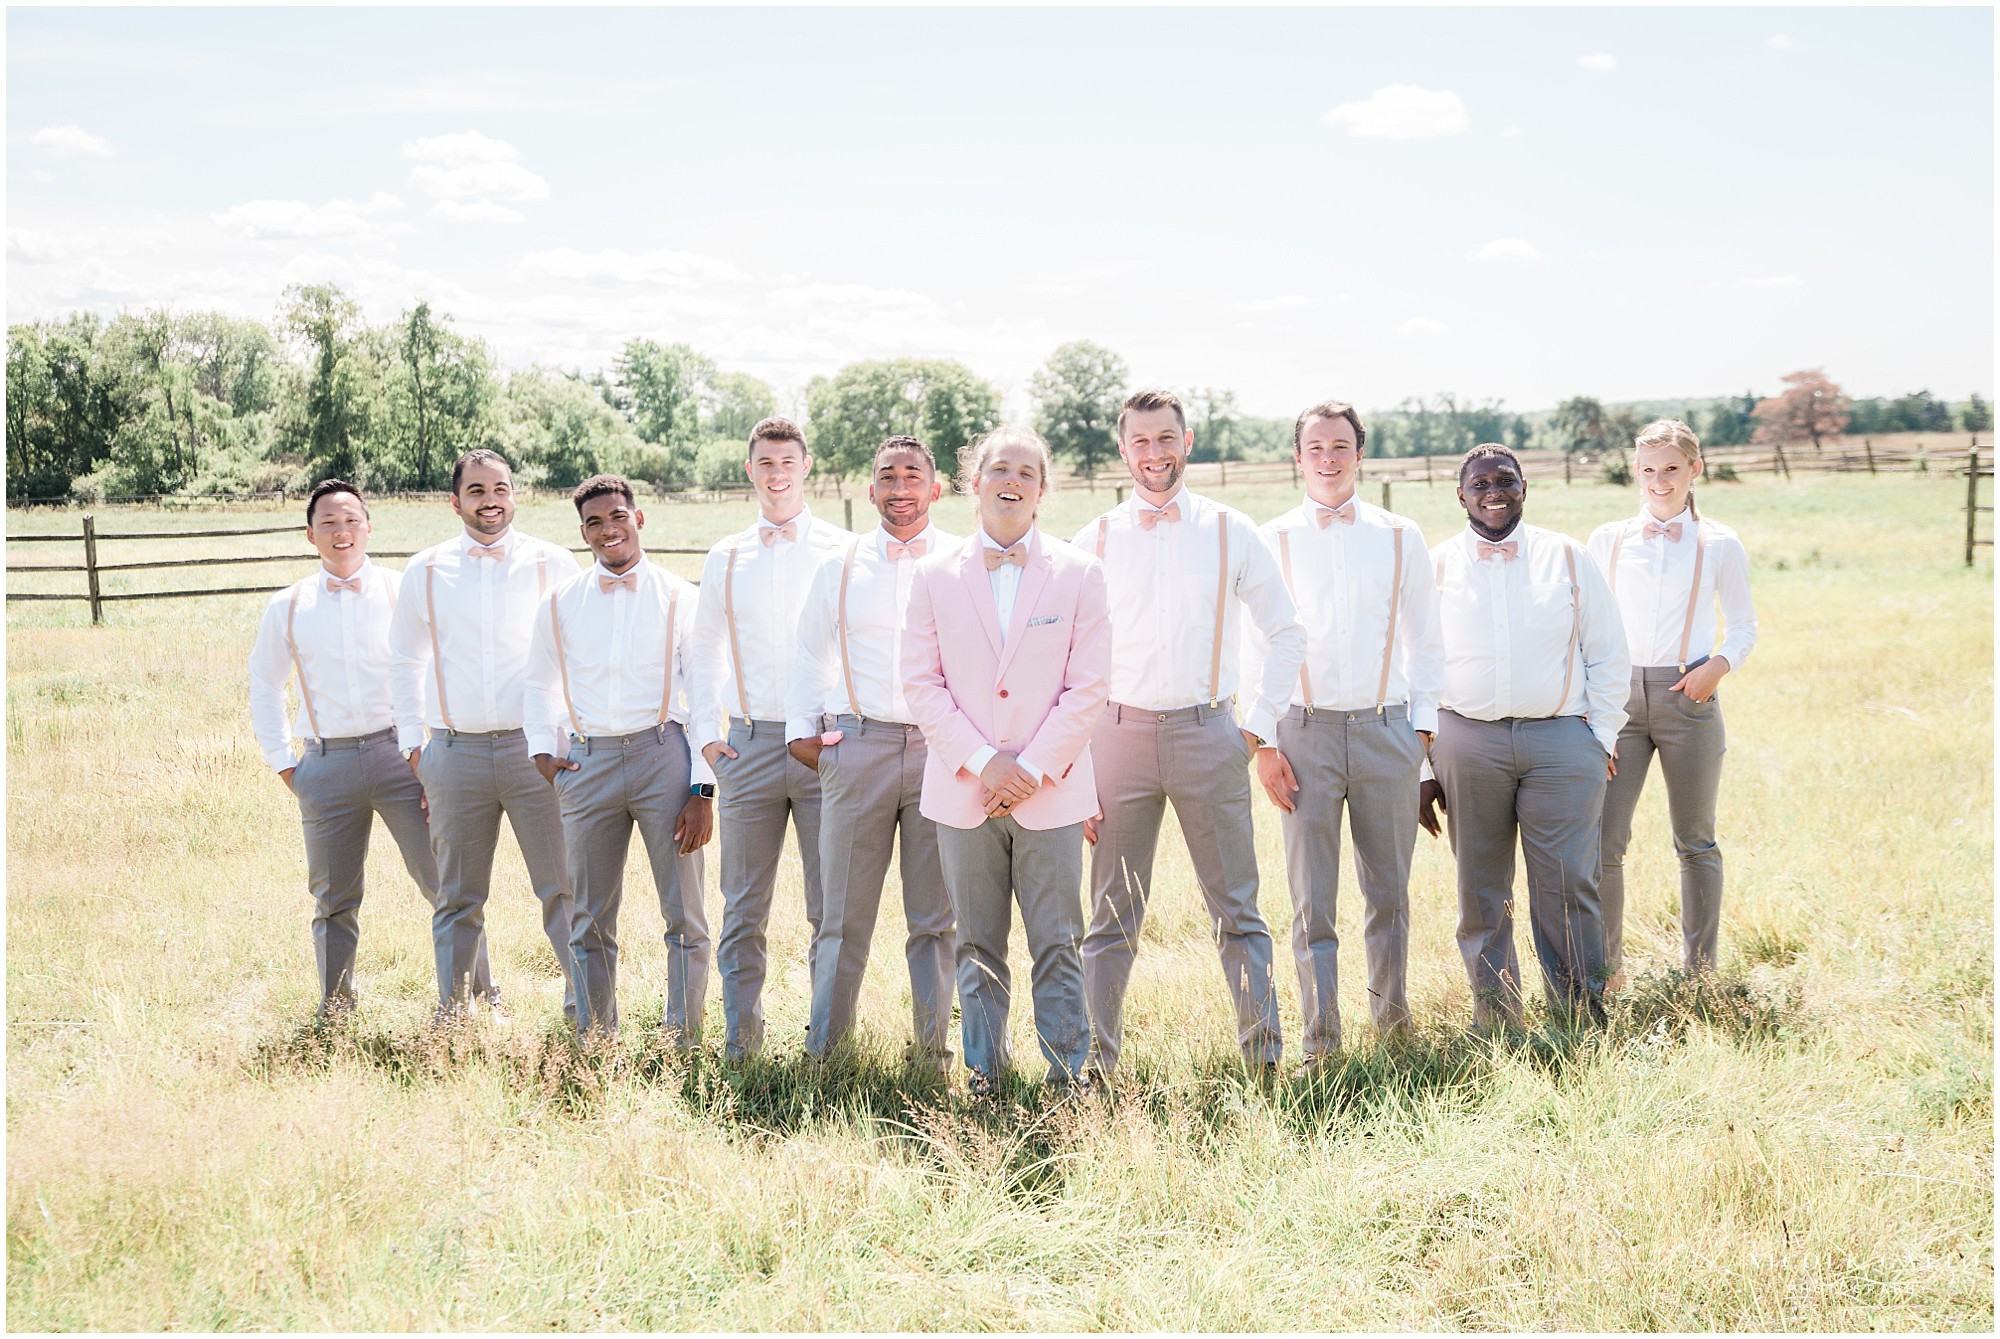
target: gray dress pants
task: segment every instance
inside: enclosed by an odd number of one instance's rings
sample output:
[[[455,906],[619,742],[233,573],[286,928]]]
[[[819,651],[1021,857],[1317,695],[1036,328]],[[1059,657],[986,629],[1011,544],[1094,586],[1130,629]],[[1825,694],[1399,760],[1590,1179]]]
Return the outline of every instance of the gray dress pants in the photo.
[[[785,745],[785,724],[780,721],[746,721],[731,717],[726,741],[739,756],[719,755],[716,762],[723,912],[715,953],[725,1018],[725,1053],[732,1060],[756,1054],[763,1046],[765,1027],[762,992],[767,972],[766,933],[788,818],[795,829],[804,875],[806,911],[810,929],[807,971],[814,971],[823,920],[820,833],[821,795],[819,777],[792,758]]]
[[[1700,704],[1669,688],[1683,673],[1670,666],[1634,669],[1628,721],[1618,738],[1618,775],[1609,781],[1604,805],[1600,890],[1605,925],[1607,969],[1614,974],[1623,968],[1623,926],[1626,897],[1623,863],[1630,838],[1632,822],[1654,753],[1658,753],[1665,782],[1675,851],[1679,862],[1684,965],[1687,971],[1712,970],[1717,961],[1723,869],[1715,832],[1716,804],[1727,737],[1718,698]]]
[[[322,1013],[354,1004],[353,974],[358,936],[358,911],[364,896],[365,864],[375,815],[379,815],[400,850],[407,871],[434,911],[439,901],[439,875],[422,806],[423,792],[397,748],[394,728],[359,737],[310,740],[289,781],[301,811],[310,890],[314,899],[313,935],[319,972]],[[477,940],[470,970],[472,989],[483,995],[492,991],[484,935]]]
[[[989,818],[978,829],[937,826],[942,869],[959,925],[956,958],[962,1022],[962,1042],[967,1068],[994,1079],[1011,1065],[1007,1035],[1012,976],[1007,961],[1013,902],[1018,901],[1031,960],[1031,993],[1035,1027],[1051,1085],[1068,1082],[1081,1075],[1089,1057],[1090,1033],[1079,944],[1084,926],[1081,898],[1082,823],[1047,830],[1027,829],[1010,816]]]
[[[813,977],[813,995],[807,1050],[821,1056],[853,1026],[892,848],[900,831],[902,897],[907,931],[905,951],[911,987],[913,1031],[912,1059],[939,1068],[950,1065],[948,1034],[954,997],[955,922],[940,863],[936,824],[919,812],[926,753],[925,739],[915,726],[840,716],[830,722],[844,737],[821,751],[818,771],[821,787],[821,864],[825,903]]]
[[[431,839],[442,887],[433,923],[442,1009],[459,1006],[483,946],[484,915],[503,813],[516,838],[542,912],[543,927],[565,981],[564,1014],[574,1020],[576,975],[570,944],[573,910],[566,869],[562,825],[555,795],[532,762],[523,731],[516,729],[489,733],[448,732],[432,736],[419,758],[419,778],[431,807]]]
[[[1484,1028],[1500,1018],[1517,1027],[1521,1021],[1520,974],[1513,941],[1513,889],[1516,833],[1527,868],[1532,935],[1550,1007],[1559,1012],[1578,1011],[1595,1020],[1602,1017],[1604,934],[1598,898],[1599,840],[1605,784],[1606,754],[1582,716],[1478,721],[1444,710],[1433,747],[1433,767],[1445,794],[1449,835],[1456,862],[1459,899],[1458,941],[1473,991],[1476,1024]]]
[[[1172,801],[1207,908],[1227,987],[1235,1008],[1239,1046],[1249,1064],[1275,1063],[1281,1058],[1282,1037],[1274,985],[1272,938],[1256,903],[1259,885],[1250,806],[1249,750],[1227,700],[1214,709],[1204,705],[1161,713],[1110,703],[1094,732],[1091,745],[1102,813],[1092,860],[1093,916],[1082,950],[1093,1031],[1093,1063],[1108,1075],[1115,1070],[1121,1047],[1122,1009],[1152,884],[1153,865],[1166,804]]]
[[[1378,1030],[1392,1029],[1407,1022],[1408,887],[1416,829],[1417,795],[1423,746],[1402,705],[1382,710],[1342,711],[1294,706],[1279,723],[1276,742],[1300,785],[1293,812],[1280,815],[1293,905],[1292,945],[1299,978],[1304,1026],[1303,1049],[1308,1062],[1341,1046],[1337,959],[1339,943],[1335,922],[1343,807],[1353,839],[1356,870],[1364,902],[1363,929],[1371,1019]]]
[[[701,896],[701,851],[682,861],[673,830],[688,800],[691,762],[683,727],[672,723],[624,736],[572,740],[568,758],[577,768],[558,772],[554,781],[563,824],[574,910],[570,943],[578,980],[578,1032],[615,1032],[620,1019],[616,999],[617,923],[632,832],[635,824],[644,842],[665,926],[669,973],[662,1028],[683,1050],[698,1043],[708,970],[709,938]]]

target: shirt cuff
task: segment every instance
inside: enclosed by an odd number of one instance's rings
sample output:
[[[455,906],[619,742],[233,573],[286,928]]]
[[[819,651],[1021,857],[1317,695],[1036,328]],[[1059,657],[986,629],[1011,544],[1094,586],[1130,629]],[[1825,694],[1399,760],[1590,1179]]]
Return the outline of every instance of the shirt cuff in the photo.
[[[275,772],[282,772],[296,766],[298,761],[288,749],[267,751],[264,755],[267,762]]]
[[[426,740],[426,735],[422,725],[412,727],[399,725],[397,733],[399,751],[406,753],[413,749],[424,747]]]
[[[1618,736],[1618,731],[1607,733],[1593,726],[1592,731],[1609,758],[1613,754]]]
[[[810,718],[794,716],[787,719],[786,743],[806,739],[817,738],[821,732],[818,715]]]
[[[1036,763],[1024,755],[1017,755],[1017,764],[1035,778],[1038,786],[1049,782],[1054,779]]]
[[[529,729],[525,732],[527,745],[531,755],[547,754],[554,757],[563,755],[559,748],[560,738],[558,732],[544,728],[538,727]]]
[[[1435,734],[1438,726],[1438,707],[1434,704],[1415,707],[1411,710],[1410,717],[1412,728],[1419,731]]]
[[[714,786],[716,782],[715,774],[699,750],[691,750],[690,782],[691,786]]]
[[[1278,715],[1268,704],[1261,703],[1249,713],[1239,717],[1240,728],[1247,730],[1261,740],[1270,741],[1275,740],[1277,727]]]
[[[997,750],[991,745],[981,745],[962,766],[962,770],[970,771],[975,777],[982,773],[984,768],[997,754]]]

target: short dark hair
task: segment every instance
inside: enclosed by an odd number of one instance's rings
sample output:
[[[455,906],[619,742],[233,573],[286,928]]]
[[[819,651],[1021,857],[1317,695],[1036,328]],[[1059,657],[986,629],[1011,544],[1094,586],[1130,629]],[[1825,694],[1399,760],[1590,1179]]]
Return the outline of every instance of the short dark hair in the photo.
[[[1365,447],[1365,429],[1354,406],[1350,403],[1336,400],[1327,400],[1311,406],[1299,414],[1295,423],[1294,440],[1295,453],[1301,449],[1303,428],[1314,418],[1345,418],[1354,429],[1357,451]]]
[[[467,467],[474,465],[491,464],[507,470],[511,476],[512,471],[510,463],[497,452],[486,448],[474,448],[463,453],[454,463],[451,479],[451,491],[455,496],[459,491],[463,474]]]
[[[1141,389],[1130,394],[1121,406],[1117,421],[1118,438],[1122,441],[1125,418],[1128,411],[1148,412],[1163,409],[1172,409],[1182,432],[1186,432],[1186,418],[1182,400],[1172,392],[1161,389]]]
[[[797,443],[802,455],[810,455],[803,432],[793,421],[780,415],[761,419],[753,428],[749,437],[746,456],[753,455],[759,441],[791,441]]]
[[[621,475],[600,473],[585,479],[572,491],[572,501],[580,517],[586,503],[596,497],[607,495],[622,496],[628,507],[636,505],[635,494],[629,481]]]
[[[1461,460],[1457,473],[1458,481],[1462,486],[1466,471],[1477,459],[1493,457],[1503,458],[1512,463],[1517,474],[1525,481],[1525,472],[1516,454],[1506,446],[1498,443],[1482,443],[1470,448]]]
[[[897,435],[885,439],[876,450],[871,465],[871,473],[881,467],[882,456],[891,452],[908,451],[920,455],[935,474],[935,460],[930,451],[919,439],[908,435]]]
[[[339,478],[328,478],[316,484],[309,493],[306,508],[308,526],[313,524],[317,504],[325,497],[341,493],[353,495],[361,506],[365,517],[369,515],[366,501],[358,487]]]

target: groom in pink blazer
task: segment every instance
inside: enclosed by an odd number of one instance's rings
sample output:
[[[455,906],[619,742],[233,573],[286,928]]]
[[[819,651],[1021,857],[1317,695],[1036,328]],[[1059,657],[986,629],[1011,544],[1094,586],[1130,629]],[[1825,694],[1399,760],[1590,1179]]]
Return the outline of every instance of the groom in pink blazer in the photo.
[[[1099,811],[1088,743],[1109,693],[1110,631],[1103,569],[1088,553],[1041,533],[1033,524],[1052,469],[1048,446],[1032,432],[1002,427],[971,446],[961,468],[978,504],[979,529],[961,548],[925,559],[912,586],[904,646],[906,697],[929,751],[919,807],[937,825],[941,864],[958,924],[957,970],[965,1060],[973,1093],[988,1094],[1009,1062],[1006,1029],[1012,990],[1007,954],[1012,902],[1018,899],[1032,961],[1031,986],[1036,1029],[1052,1085],[1081,1082],[1090,1042],[1079,944],[1085,929],[1081,897],[1082,824]]]

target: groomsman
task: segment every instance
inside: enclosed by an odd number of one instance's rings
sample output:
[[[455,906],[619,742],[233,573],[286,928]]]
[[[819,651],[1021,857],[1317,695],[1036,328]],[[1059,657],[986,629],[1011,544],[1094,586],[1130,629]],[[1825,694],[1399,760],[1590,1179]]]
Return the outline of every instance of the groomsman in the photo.
[[[911,1060],[941,1071],[948,1067],[956,935],[939,860],[936,825],[919,810],[927,750],[907,698],[902,668],[905,612],[919,559],[958,543],[931,524],[928,512],[943,490],[929,449],[913,436],[888,438],[877,451],[868,495],[882,519],[875,531],[848,540],[840,559],[820,566],[804,605],[788,693],[787,740],[790,753],[820,777],[823,916],[815,963],[807,1050],[819,1057],[852,1028],[893,844],[901,831],[901,879],[914,1033]]]
[[[266,606],[249,660],[249,699],[253,730],[265,759],[298,799],[306,848],[322,1015],[353,1007],[354,966],[367,851],[377,813],[397,844],[409,874],[434,908],[440,891],[420,787],[396,751],[397,719],[390,688],[389,628],[402,574],[375,566],[367,557],[372,522],[358,488],[336,478],[318,483],[308,495],[306,537],[322,560],[319,570],[275,594]],[[491,990],[483,937],[475,945],[470,971],[475,991]],[[286,718],[283,687],[296,673],[301,704],[292,721]],[[294,731],[303,739],[303,756],[293,758]]]
[[[1458,873],[1459,944],[1473,989],[1476,1027],[1521,1023],[1521,986],[1512,936],[1515,832],[1527,866],[1532,934],[1550,1008],[1601,1020],[1605,938],[1598,891],[1600,824],[1607,779],[1616,770],[1615,745],[1626,714],[1630,670],[1621,620],[1605,579],[1578,541],[1522,521],[1527,486],[1518,459],[1504,446],[1484,443],[1469,451],[1460,465],[1458,496],[1469,526],[1430,551],[1439,588],[1445,662],[1439,729],[1431,754],[1436,778],[1422,783],[1419,821],[1434,837],[1440,830],[1433,803],[1445,806]]]
[[[1110,628],[1101,567],[1085,552],[1050,538],[1033,525],[1052,470],[1047,444],[1032,432],[1002,427],[962,455],[962,471],[978,503],[979,529],[972,541],[924,559],[912,588],[903,661],[907,698],[928,743],[921,812],[936,823],[942,868],[958,923],[957,968],[969,1089],[987,1095],[1010,1062],[1007,1039],[1012,980],[1007,960],[1013,901],[1018,901],[1029,950],[1034,1021],[1051,1086],[1088,1085],[1089,1030],[1078,942],[1084,926],[1080,884],[1084,823],[1098,810],[1091,737],[1108,695]]]
[[[762,994],[767,968],[766,933],[787,818],[795,830],[804,872],[806,911],[810,928],[809,973],[816,962],[823,918],[820,842],[821,789],[818,775],[796,765],[786,747],[786,699],[805,598],[819,563],[839,560],[848,533],[811,515],[803,491],[812,464],[802,432],[787,418],[762,419],[751,432],[746,467],[761,513],[754,524],[714,544],[704,564],[691,679],[692,742],[718,777],[723,917],[716,955],[726,1027],[725,1053],[734,1060],[754,1054],[762,1047],[765,1028]]]
[[[560,817],[554,794],[535,767],[526,742],[526,669],[534,614],[548,592],[580,568],[568,550],[516,531],[511,466],[496,452],[475,448],[454,462],[450,502],[463,527],[459,535],[412,556],[391,627],[392,681],[400,743],[428,798],[442,890],[433,922],[442,1010],[462,1010],[469,1004],[467,984],[483,938],[484,916],[502,814],[514,832],[542,910],[543,927],[565,980],[565,1017],[574,1018],[576,977],[570,946],[572,911]],[[429,726],[428,746],[417,721]]]
[[[1407,1023],[1408,880],[1416,832],[1415,797],[1424,750],[1435,733],[1443,654],[1434,587],[1422,534],[1413,521],[1360,500],[1355,493],[1365,447],[1365,428],[1352,404],[1331,400],[1306,409],[1295,422],[1295,455],[1305,484],[1306,500],[1258,531],[1275,553],[1307,634],[1307,653],[1274,740],[1256,753],[1259,780],[1281,816],[1293,909],[1292,944],[1299,977],[1307,1063],[1337,1052],[1341,1044],[1335,919],[1342,809],[1346,809],[1365,908],[1363,926],[1371,1018],[1379,1031]],[[1255,682],[1265,660],[1266,641],[1253,628],[1246,642],[1245,678]]]
[[[1306,640],[1275,559],[1245,515],[1188,491],[1182,480],[1192,442],[1180,400],[1166,391],[1142,390],[1127,398],[1118,420],[1120,450],[1135,483],[1134,496],[1085,527],[1073,542],[1103,561],[1113,630],[1110,701],[1093,737],[1102,813],[1092,832],[1093,921],[1082,950],[1091,1003],[1094,1065],[1109,1076],[1119,1060],[1123,1004],[1151,886],[1154,857],[1166,802],[1173,802],[1214,929],[1243,1056],[1254,1067],[1276,1066],[1282,1051],[1269,930],[1259,910],[1248,770],[1253,749],[1273,741],[1305,654]],[[1269,644],[1259,679],[1238,680],[1239,606]]]
[[[583,481],[572,493],[583,538],[598,562],[551,592],[535,621],[530,651],[528,741],[536,768],[555,787],[562,819],[574,911],[571,944],[578,980],[578,1032],[616,1031],[617,922],[632,831],[635,823],[646,846],[665,926],[669,979],[662,1027],[683,1050],[698,1043],[710,947],[701,895],[700,850],[712,833],[712,772],[692,762],[685,734],[684,665],[695,616],[696,588],[645,559],[640,539],[645,519],[625,478],[599,474]]]

